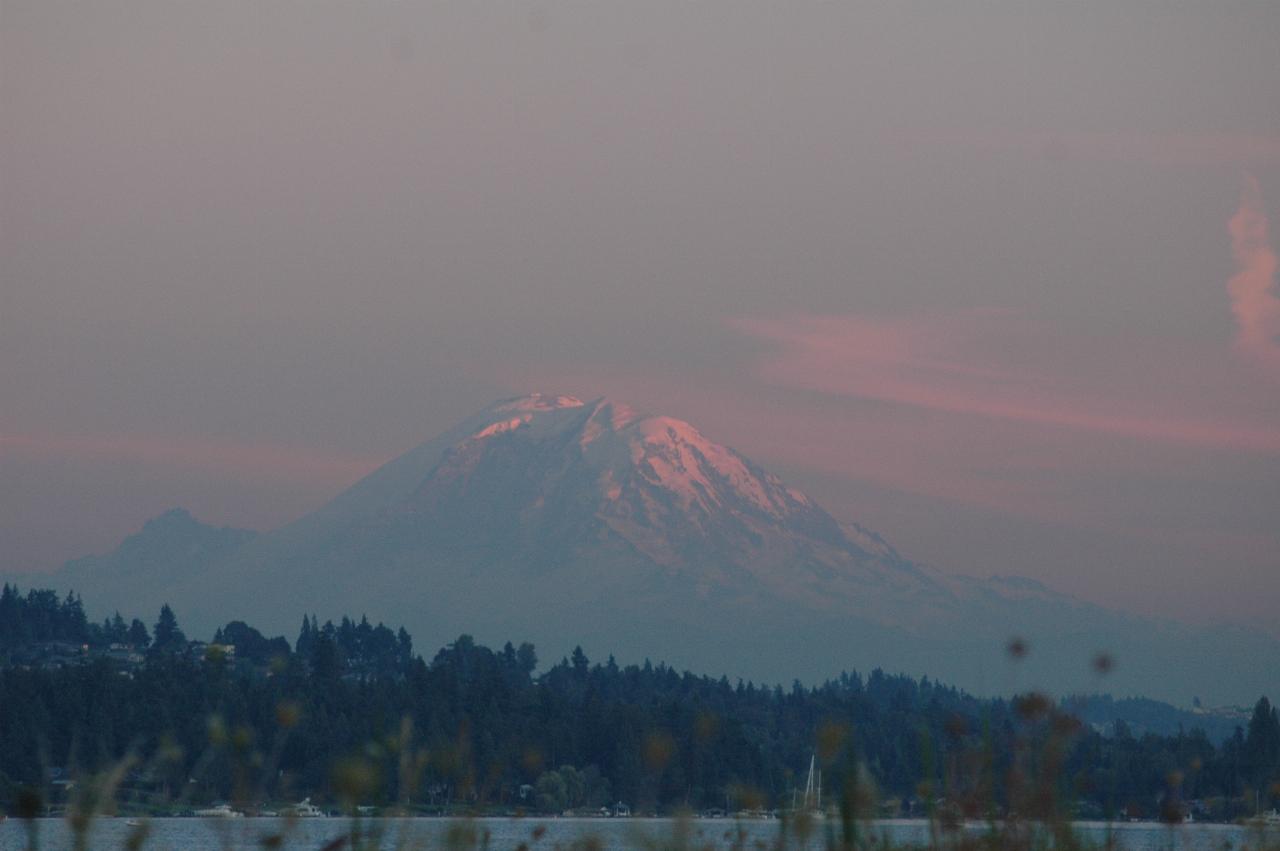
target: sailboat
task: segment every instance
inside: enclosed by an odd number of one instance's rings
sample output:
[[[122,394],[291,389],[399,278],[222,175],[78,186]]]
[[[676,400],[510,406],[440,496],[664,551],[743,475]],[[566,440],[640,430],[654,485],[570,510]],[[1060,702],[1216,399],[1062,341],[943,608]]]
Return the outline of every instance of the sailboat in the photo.
[[[816,768],[816,756],[811,754],[811,758],[802,802],[796,807],[793,794],[793,813],[797,815],[802,814],[811,819],[820,819],[826,817],[822,806],[821,771]]]

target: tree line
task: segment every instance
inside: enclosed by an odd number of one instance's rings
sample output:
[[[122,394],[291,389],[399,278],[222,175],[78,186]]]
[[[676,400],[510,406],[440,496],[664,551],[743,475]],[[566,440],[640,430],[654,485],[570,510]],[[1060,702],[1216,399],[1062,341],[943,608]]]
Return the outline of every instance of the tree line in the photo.
[[[873,788],[880,812],[899,815],[942,804],[976,816],[992,810],[1033,815],[1064,806],[1083,816],[1164,815],[1195,806],[1201,816],[1232,818],[1280,803],[1280,717],[1265,696],[1258,701],[1249,724],[1218,746],[1200,730],[1133,736],[1120,722],[1110,736],[1078,723],[1063,707],[1038,694],[983,700],[927,678],[851,671],[819,685],[764,685],[678,672],[663,664],[620,665],[612,658],[593,664],[581,649],[541,671],[531,644],[490,649],[463,635],[428,659],[415,652],[408,632],[345,617],[337,624],[306,617],[293,644],[235,620],[219,629],[209,644],[192,645],[167,605],[152,627],[115,616],[100,624],[87,620],[79,597],[4,587],[0,601],[0,805],[10,807],[26,788],[52,799],[51,779],[92,775],[133,756],[118,794],[136,803],[183,800],[345,800],[433,809],[593,809],[623,802],[638,811],[774,809],[791,807],[812,756],[823,771],[828,800],[853,800]],[[18,664],[19,650],[43,642],[72,642],[95,648],[127,643],[144,659],[131,666],[91,652],[71,665]]]

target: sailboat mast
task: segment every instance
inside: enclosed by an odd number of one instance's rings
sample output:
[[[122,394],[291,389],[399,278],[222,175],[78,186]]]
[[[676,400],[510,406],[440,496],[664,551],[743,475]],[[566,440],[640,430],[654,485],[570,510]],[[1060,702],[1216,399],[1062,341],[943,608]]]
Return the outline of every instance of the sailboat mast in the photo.
[[[811,760],[807,777],[802,807],[806,810],[812,810],[821,806],[821,774],[816,769],[816,756],[811,754]]]

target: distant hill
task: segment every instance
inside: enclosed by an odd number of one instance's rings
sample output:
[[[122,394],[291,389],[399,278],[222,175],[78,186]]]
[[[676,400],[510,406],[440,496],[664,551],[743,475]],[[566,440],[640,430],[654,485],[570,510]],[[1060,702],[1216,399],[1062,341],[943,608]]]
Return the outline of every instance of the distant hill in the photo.
[[[113,551],[107,555],[88,556],[68,562],[59,573],[62,583],[76,589],[85,588],[108,590],[106,595],[116,609],[127,611],[135,608],[129,601],[146,600],[154,603],[156,591],[198,576],[225,561],[256,536],[257,532],[227,527],[215,527],[198,522],[186,509],[174,508],[146,522],[142,530],[128,537]]]
[[[229,618],[242,618],[272,631],[295,630],[304,613],[378,612],[433,644],[465,632],[494,643],[521,636],[556,656],[579,642],[595,656],[613,653],[621,660],[664,659],[675,665],[764,681],[821,680],[843,670],[876,668],[938,677],[984,695],[1039,685],[1061,694],[1094,691],[1145,695],[1185,705],[1197,694],[1221,703],[1250,703],[1262,692],[1280,692],[1280,641],[1248,628],[1200,628],[1132,616],[1071,598],[1025,577],[960,577],[909,561],[877,534],[853,523],[840,523],[807,496],[681,420],[643,414],[611,401],[536,394],[493,404],[450,431],[394,459],[312,514],[264,534],[204,526],[182,511],[158,517],[109,555],[70,562],[56,579],[105,609],[152,610],[169,601],[188,625],[208,631]],[[1100,651],[1112,653],[1118,665],[1104,680],[1089,665]],[[1005,645],[1016,635],[1031,649],[1020,663],[1008,659]]]
[[[1219,744],[1231,737],[1237,729],[1247,729],[1251,710],[1244,707],[1195,708],[1185,709],[1147,698],[1126,698],[1118,699],[1106,694],[1068,697],[1062,701],[1064,709],[1107,736],[1115,735],[1121,724],[1132,736],[1139,737],[1148,734],[1172,736],[1201,729],[1212,742]]]

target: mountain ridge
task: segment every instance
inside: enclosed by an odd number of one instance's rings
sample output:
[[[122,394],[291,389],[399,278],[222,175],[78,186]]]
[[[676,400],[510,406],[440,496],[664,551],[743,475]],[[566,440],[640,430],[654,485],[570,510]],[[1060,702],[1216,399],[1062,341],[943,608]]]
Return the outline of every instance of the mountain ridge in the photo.
[[[1194,693],[1244,701],[1262,691],[1267,677],[1240,661],[1241,654],[1274,654],[1280,643],[1252,631],[1199,629],[1125,615],[1066,595],[1024,577],[967,578],[913,563],[877,534],[851,522],[840,523],[809,497],[680,419],[646,415],[610,400],[533,394],[501,400],[384,465],[310,514],[271,532],[209,531],[188,515],[162,515],[108,556],[71,561],[58,575],[94,601],[172,602],[197,629],[234,616],[289,630],[306,613],[347,611],[353,603],[383,619],[400,619],[430,642],[468,632],[486,639],[529,638],[553,651],[577,642],[628,659],[650,657],[756,679],[822,679],[844,669],[882,667],[947,679],[981,693],[1004,690],[1021,677],[1062,692],[1090,687],[1089,659],[1095,652],[1112,651],[1122,660],[1114,681],[1139,693],[1186,703]],[[1014,672],[1003,657],[1003,646],[1014,634],[1029,640],[1035,652]],[[156,541],[157,553],[141,558],[139,537]],[[168,567],[159,553],[166,545],[174,555]]]

